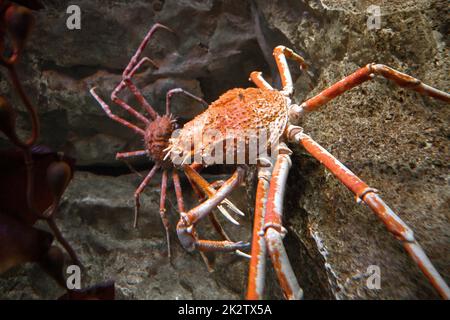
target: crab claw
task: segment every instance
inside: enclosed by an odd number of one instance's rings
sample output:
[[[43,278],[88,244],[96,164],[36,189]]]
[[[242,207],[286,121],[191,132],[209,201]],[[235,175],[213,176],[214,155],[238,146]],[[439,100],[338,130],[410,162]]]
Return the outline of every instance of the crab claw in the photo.
[[[228,220],[232,223],[236,225],[240,225],[238,221],[233,218],[224,206],[226,205],[231,211],[241,216],[245,216],[246,215],[229,200],[228,199],[224,199],[218,207],[217,207],[221,214]]]
[[[220,205],[217,207],[224,217],[232,223],[236,225],[240,225],[238,221],[234,219],[222,205]]]
[[[245,214],[230,201],[231,200],[225,199],[222,203],[226,204],[232,211],[241,216],[245,216]]]
[[[251,259],[251,255],[248,254],[239,250],[236,250],[235,253],[236,255],[247,259]]]
[[[228,240],[223,241],[219,241],[201,240],[197,239],[194,232],[194,225],[190,222],[188,217],[186,213],[181,213],[181,217],[178,223],[176,228],[178,237],[181,244],[186,251],[191,252],[197,249],[203,252],[236,252],[240,250],[247,249],[250,247],[250,243],[241,241],[237,242],[228,241]]]

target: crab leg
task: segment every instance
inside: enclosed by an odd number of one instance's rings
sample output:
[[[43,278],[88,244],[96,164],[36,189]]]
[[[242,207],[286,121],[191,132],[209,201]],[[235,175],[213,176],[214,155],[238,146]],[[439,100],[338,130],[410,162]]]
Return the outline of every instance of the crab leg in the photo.
[[[164,226],[166,234],[169,261],[171,257],[170,243],[169,230],[169,222],[166,216],[166,205],[167,183],[168,178],[167,171],[168,170],[163,170],[162,177],[161,185],[160,204],[160,216]]]
[[[248,286],[246,299],[251,300],[259,300],[263,298],[265,278],[266,252],[267,249],[264,237],[261,233],[264,226],[265,212],[271,174],[271,168],[267,167],[260,167],[258,171],[258,182],[256,194],[256,198],[253,229],[251,255],[248,280]]]
[[[116,159],[118,160],[131,157],[139,156],[143,156],[148,154],[147,150],[136,150],[138,151],[125,152],[117,153],[116,155]]]
[[[164,29],[172,33],[175,33],[172,29],[168,28],[168,27],[158,23],[155,23],[144,38],[134,55],[125,69],[123,73],[124,77],[129,75],[138,62],[138,60],[143,51],[147,45],[150,39],[155,32],[158,28]]]
[[[214,212],[213,212],[209,215],[210,221],[211,223],[218,234],[225,240],[231,241],[231,239],[223,228],[219,221],[218,220]],[[213,181],[210,185],[212,188],[217,189],[221,187],[224,183],[226,181],[222,180]],[[241,255],[243,254],[241,253],[237,253]],[[244,256],[248,256],[245,253]],[[205,200],[203,198],[201,201]]]
[[[147,186],[151,179],[159,168],[158,164],[153,166],[153,167],[141,183],[138,188],[135,192],[134,194],[135,202],[135,211],[134,224],[133,222],[134,228],[137,228],[139,214],[140,204],[140,195],[145,187]]]
[[[257,87],[262,89],[273,90],[273,87],[262,77],[262,73],[261,72],[253,71],[250,75],[250,81],[254,82]]]
[[[450,94],[434,88],[423,83],[419,80],[406,74],[400,72],[382,64],[369,64],[329,87],[317,95],[305,101],[301,106],[304,111],[312,111],[352,88],[374,78],[374,75],[380,75],[395,82],[398,85],[415,91],[423,95],[427,95],[432,97],[450,103]]]
[[[142,65],[145,61],[151,63],[154,67],[158,68],[155,62],[147,57],[144,57],[139,61],[129,74],[123,73],[122,80],[113,91],[111,95],[111,100],[117,103],[126,109],[134,109],[118,97],[118,93],[126,87],[124,86],[128,86],[130,90],[135,96],[139,103],[140,103],[153,119],[155,119],[157,115],[155,111],[146,100],[131,80],[133,76]],[[145,117],[143,118],[148,121]],[[139,114],[139,116],[143,116]]]
[[[191,182],[195,186],[194,190],[200,191],[198,189],[210,198],[216,194],[215,188],[211,185],[195,170],[190,166],[185,165],[185,172]],[[239,223],[233,218],[231,216],[228,212],[224,207],[223,204],[226,204],[231,210],[239,215],[244,216],[244,212],[243,214],[232,202],[225,198],[222,203],[219,205],[217,207],[224,216],[226,218],[234,224],[239,225]],[[199,197],[200,196],[198,192]]]
[[[231,241],[231,239],[225,231],[220,223],[217,218],[214,212],[211,212],[208,216],[212,225],[218,234],[225,240]],[[188,176],[188,180],[190,183],[199,200],[200,203],[204,201],[207,197],[206,190],[200,191],[196,183]],[[218,188],[222,186],[224,182],[223,180],[213,182],[212,184],[208,184],[200,175],[198,175],[201,179],[201,180],[205,181],[205,186],[208,190],[210,186],[214,188],[214,189]],[[188,167],[197,173],[203,166],[196,166],[196,164],[192,164]],[[241,254],[240,251],[236,253]],[[214,192],[215,194],[215,189]]]
[[[229,237],[226,233],[222,226],[215,215],[213,211],[209,216],[210,221],[217,233],[225,240],[231,241]],[[188,177],[188,181],[190,182],[191,186],[196,194],[200,203],[204,201],[206,199],[206,195],[202,193],[194,182]],[[213,183],[209,185],[215,189],[216,189],[216,185],[217,184]],[[198,173],[198,172],[191,164],[189,167]],[[221,183],[217,188],[223,185],[224,180],[220,180]]]
[[[177,171],[175,170],[173,170],[172,177],[174,183],[174,187],[176,195],[177,203],[179,212],[185,212],[185,208],[184,203],[181,186],[180,179]]]
[[[154,65],[155,67],[159,67],[150,59],[145,57],[139,61],[140,56],[147,45],[150,39],[154,33],[159,27],[173,33],[175,32],[167,27],[156,22],[148,32],[146,35],[125,69],[122,75],[123,80],[119,84],[111,94],[111,99],[126,109],[130,107],[116,96],[125,86],[128,86],[139,102],[145,109],[154,120],[157,116],[157,114],[155,111],[146,100],[134,84],[132,83],[131,78],[142,64],[147,61]]]
[[[158,66],[149,58],[145,57],[139,62],[131,72],[127,75],[124,74],[122,80],[116,87],[113,91],[111,95],[111,100],[133,115],[145,124],[148,125],[149,123],[148,119],[147,119],[124,101],[118,97],[118,93],[127,85],[138,101],[150,115],[153,119],[156,117],[156,113],[152,107],[148,103],[142,95],[136,86],[132,83],[131,78],[137,71],[141,65],[145,62],[149,62],[156,67]]]
[[[137,99],[145,108],[154,119],[156,117],[156,113],[151,106],[147,103],[145,99],[140,93],[138,89],[133,85],[131,81],[131,77],[144,62],[148,61],[154,64],[152,60],[148,58],[143,58],[136,66],[131,72],[131,74],[123,79],[117,86],[113,91],[111,95],[111,100],[116,103],[128,112],[146,125],[149,125],[149,120],[142,115],[124,101],[117,96],[120,91],[127,85],[136,97]],[[109,116],[110,111],[108,112],[109,106],[107,106],[105,102],[100,102],[98,95],[94,94],[95,87],[91,89],[91,93],[97,100],[102,106],[105,111]],[[106,105],[107,109],[104,109]]]
[[[286,298],[290,300],[295,300],[302,299],[303,295],[303,291],[300,287],[294,273],[283,244],[283,239],[287,231],[282,225],[282,219],[283,201],[287,176],[292,163],[290,157],[291,151],[284,145],[280,145],[280,152],[277,157],[272,174],[269,190],[267,197],[266,210],[264,220],[264,225],[262,230],[271,260],[277,275],[281,287]]]
[[[220,180],[216,181],[210,184],[202,177],[198,173],[199,167],[196,171],[191,164],[187,169],[192,173],[190,177],[188,175],[188,179],[191,184],[199,199],[199,202],[203,202],[207,197],[211,197],[216,193],[216,189],[221,187],[226,181]],[[223,240],[232,241],[218,220],[214,212],[211,212],[208,216],[212,225],[217,233],[221,236]],[[224,216],[234,224],[240,224],[235,220],[234,220],[223,206],[219,205],[217,207]],[[230,209],[239,214],[242,215],[244,214],[229,200],[225,199],[222,203],[226,203]],[[236,250],[236,254],[243,257],[250,258],[249,255],[238,250]],[[200,192],[199,187],[201,190]]]
[[[203,191],[209,196],[209,199],[190,211],[190,220],[193,224],[205,216],[210,212],[209,208],[213,209],[215,207],[220,204],[231,191],[236,187],[243,177],[244,171],[240,166],[238,168],[231,178],[224,182],[222,186],[217,191],[210,186],[208,182],[201,177],[197,172],[193,170],[187,165],[185,165],[184,168],[186,175]],[[214,204],[218,198],[222,198],[218,204]],[[212,203],[208,206],[202,207],[202,206],[207,203]]]
[[[186,250],[191,251],[198,249],[201,251],[217,251],[228,252],[246,248],[249,244],[241,242],[219,241],[199,240],[194,237],[195,232],[194,227],[196,223],[207,215],[229,195],[231,191],[237,187],[242,180],[245,172],[242,167],[238,167],[235,172],[212,197],[186,213],[182,212],[177,227],[177,232],[180,242]],[[188,170],[185,174],[189,175]],[[188,166],[184,166],[185,170]]]
[[[119,98],[119,97],[115,95],[115,90],[111,95],[111,100],[127,111],[145,124],[147,125],[151,122],[141,114],[135,110],[123,100]],[[136,97],[140,104],[144,106],[144,108],[148,111],[153,120],[156,113],[152,108],[153,112],[149,111],[151,107],[145,99],[137,88],[132,84],[131,80],[126,80],[125,82],[129,87],[132,92]]]
[[[174,168],[172,176],[177,200],[178,209],[180,213],[185,211],[184,201],[183,198],[181,186],[180,179],[177,171]],[[206,256],[203,252],[199,251],[200,254],[209,272],[213,272],[214,271],[213,266]],[[197,238],[196,233],[194,236],[196,240]]]
[[[335,158],[316,142],[300,130],[296,131],[291,131],[292,140],[302,145],[311,155],[317,159],[351,191],[356,195],[357,199],[366,203],[375,214],[380,218],[387,228],[397,239],[401,241],[406,250],[435,288],[443,298],[450,299],[450,290],[444,280],[440,275],[414,237],[413,232],[384,202],[376,193],[376,190],[371,188]]]
[[[208,103],[201,98],[198,97],[181,88],[176,88],[169,90],[166,95],[166,115],[169,115],[170,113],[170,109],[171,99],[174,94],[179,94],[181,93],[201,103],[206,107],[208,107]]]
[[[282,46],[277,46],[273,52],[274,57],[280,73],[283,90],[284,95],[291,95],[293,92],[293,83],[291,73],[290,73],[286,58],[293,60],[299,64],[302,70],[308,69],[304,59],[299,55],[292,50],[286,47]]]
[[[143,136],[145,135],[145,133],[142,129],[120,117],[112,113],[109,106],[99,97],[95,91],[95,87],[90,90],[91,95],[97,100],[97,101],[101,106],[107,115],[113,120],[120,123],[125,126],[131,129],[137,133]]]

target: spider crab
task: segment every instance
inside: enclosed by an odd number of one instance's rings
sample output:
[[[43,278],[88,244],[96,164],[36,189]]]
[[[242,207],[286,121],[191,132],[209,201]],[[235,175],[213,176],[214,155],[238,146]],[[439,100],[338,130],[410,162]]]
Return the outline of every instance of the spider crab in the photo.
[[[92,89],[91,93],[101,105],[110,118],[130,128],[143,137],[146,144],[146,149],[127,153],[117,153],[117,158],[148,154],[156,164],[136,191],[136,223],[139,206],[139,194],[157,170],[163,168],[161,195],[161,218],[165,221],[163,204],[165,199],[167,180],[167,170],[171,168],[183,170],[194,188],[203,198],[200,204],[187,212],[184,207],[178,173],[173,170],[173,179],[181,218],[177,225],[177,234],[180,242],[187,251],[215,251],[230,252],[245,248],[248,244],[241,242],[233,242],[216,226],[224,241],[200,240],[194,227],[204,217],[213,217],[212,210],[217,207],[222,207],[226,198],[242,181],[249,166],[257,166],[258,175],[247,295],[247,299],[262,299],[264,290],[266,252],[269,255],[285,297],[289,299],[301,299],[303,294],[294,274],[283,244],[283,239],[287,231],[282,225],[283,199],[288,172],[292,164],[290,158],[291,152],[286,143],[298,144],[319,161],[356,196],[358,202],[364,202],[381,220],[392,234],[397,238],[443,298],[450,298],[450,290],[415,239],[412,231],[384,202],[377,193],[310,137],[297,125],[301,117],[349,90],[378,75],[393,81],[398,85],[449,103],[450,95],[427,85],[417,79],[381,64],[368,64],[300,105],[292,103],[293,83],[286,59],[296,61],[302,70],[308,69],[305,60],[291,49],[281,46],[275,48],[273,54],[281,76],[282,90],[274,89],[262,76],[261,72],[252,72],[250,78],[258,88],[235,88],[225,93],[202,113],[186,124],[181,130],[176,130],[175,121],[170,115],[170,98],[173,93],[183,93],[203,103],[204,101],[180,89],[167,92],[166,116],[157,115],[131,81],[131,77],[145,61],[153,62],[147,58],[138,59],[153,32],[158,28],[170,29],[157,23],[149,32],[123,74],[123,79],[110,98],[146,125],[144,130],[111,113],[109,108]],[[224,163],[235,165],[237,169],[228,180],[209,184],[199,173],[200,169],[209,165]],[[151,116],[151,122],[117,97],[117,93],[127,86]],[[168,236],[168,225],[164,223]],[[230,205],[231,210],[239,211]],[[258,147],[253,148],[255,140]]]
[[[265,260],[267,250],[285,297],[289,299],[302,299],[303,292],[298,283],[291,266],[283,244],[283,239],[287,231],[282,225],[283,200],[288,172],[292,164],[289,156],[293,153],[287,146],[287,142],[298,144],[319,161],[356,196],[357,202],[364,202],[381,220],[392,234],[401,241],[405,249],[442,297],[448,299],[450,295],[449,288],[414,237],[413,232],[385,203],[377,193],[376,189],[370,187],[304,132],[302,128],[296,125],[305,113],[312,111],[345,92],[378,75],[394,81],[398,85],[449,103],[450,95],[427,85],[417,79],[381,64],[368,64],[315,96],[305,101],[299,105],[292,103],[293,84],[287,62],[287,58],[297,62],[302,70],[307,70],[307,65],[304,59],[292,50],[283,46],[278,46],[274,49],[273,54],[281,76],[282,90],[276,90],[263,78],[261,72],[251,72],[250,79],[258,87],[245,89],[237,88],[227,91],[206,110],[184,126],[175,138],[171,138],[168,150],[172,161],[181,165],[190,179],[200,185],[206,183],[195,170],[185,163],[192,161],[196,165],[222,164],[225,158],[236,161],[236,156],[243,161],[233,162],[238,166],[233,175],[212,195],[212,189],[209,199],[187,212],[181,212],[181,218],[177,226],[178,239],[187,250],[204,249],[206,245],[213,250],[222,250],[233,249],[232,245],[218,241],[199,240],[195,238],[194,227],[197,222],[208,214],[216,206],[239,184],[248,165],[256,164],[258,168],[258,179],[253,229],[252,244],[247,295],[247,299],[261,299],[263,295],[265,274]],[[255,130],[264,132],[258,135],[256,153],[251,144],[255,139]],[[201,133],[204,139],[198,139]],[[239,150],[239,144],[245,148]],[[225,152],[221,152],[225,144]]]
[[[182,94],[208,107],[208,102],[181,88],[175,88],[168,91],[166,95],[166,114],[160,115],[156,112],[133,82],[132,78],[145,63],[150,63],[153,67],[158,68],[157,64],[151,59],[147,57],[141,57],[151,38],[158,29],[164,30],[176,34],[173,30],[157,22],[148,32],[122,74],[122,80],[111,93],[111,100],[124,109],[139,121],[145,127],[142,128],[112,113],[109,106],[96,92],[95,87],[90,90],[92,95],[111,119],[129,128],[142,138],[144,142],[144,149],[128,152],[121,152],[116,154],[116,159],[121,160],[138,156],[147,156],[155,163],[134,193],[135,204],[134,227],[136,228],[138,223],[140,204],[140,195],[158,170],[162,170],[160,205],[160,216],[165,229],[169,260],[171,256],[169,230],[169,222],[166,216],[166,199],[168,183],[169,170],[174,169],[173,163],[166,156],[166,151],[171,136],[178,126],[176,118],[171,112],[171,98],[177,94]],[[119,97],[119,93],[127,87],[150,117],[149,119],[137,111],[125,101]],[[172,178],[176,196],[179,212],[185,212],[185,208],[179,174],[176,170],[172,170]],[[223,203],[217,206],[220,212],[233,223],[238,224],[232,217],[226,208],[239,215],[245,215],[235,205],[225,198]],[[213,227],[227,244],[232,242],[213,213],[210,217]],[[249,245],[240,242],[234,244],[236,254],[246,257],[250,257],[239,250]],[[212,266],[204,254],[200,253],[209,271],[212,271]],[[192,185],[201,202],[205,198],[196,186]],[[207,187],[213,189],[209,195],[215,194],[214,186],[207,183]],[[196,170],[200,170],[201,166],[192,166]]]

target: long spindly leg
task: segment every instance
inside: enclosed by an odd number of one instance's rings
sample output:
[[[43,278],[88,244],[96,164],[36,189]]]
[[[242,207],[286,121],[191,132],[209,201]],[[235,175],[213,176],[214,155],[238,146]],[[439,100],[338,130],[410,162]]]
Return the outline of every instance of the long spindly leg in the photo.
[[[150,39],[153,35],[158,29],[164,29],[170,32],[174,33],[173,30],[161,24],[156,23],[148,32],[141,43],[133,56],[130,60],[127,66],[124,70],[122,76],[122,80],[119,84],[113,91],[111,95],[111,99],[116,102],[123,107],[126,108],[127,105],[121,100],[117,96],[120,91],[126,86],[128,86],[139,102],[145,109],[149,114],[152,119],[154,119],[157,117],[157,113],[155,111],[145,99],[136,86],[132,83],[131,78],[143,63],[147,61],[157,67],[157,65],[150,59],[146,57],[140,59],[141,54],[147,45]]]
[[[149,123],[149,120],[142,115],[124,101],[121,99],[117,97],[117,93],[121,90],[122,90],[125,85],[125,81],[123,79],[119,84],[114,90],[111,96],[112,101],[116,103],[128,112],[139,120],[146,125],[150,124]],[[108,105],[102,100],[99,97],[95,92],[95,87],[91,89],[91,93],[101,105],[105,112],[111,117],[112,113]],[[117,121],[117,120],[113,118],[113,119]]]
[[[174,168],[172,177],[173,179],[176,196],[178,208],[179,212],[185,212],[184,200],[183,199],[182,190],[179,176],[177,171]],[[209,272],[213,272],[214,270],[212,263],[210,262],[204,253],[200,251],[200,254]],[[197,237],[195,233],[194,236],[197,240]]]
[[[160,204],[160,216],[165,229],[166,237],[167,241],[168,255],[169,261],[171,258],[170,242],[169,231],[169,222],[166,215],[166,201],[167,187],[167,183],[168,179],[167,170],[163,170],[161,183]]]
[[[121,107],[134,116],[146,125],[149,125],[149,120],[146,118],[123,100],[118,97],[118,93],[127,85],[136,97],[138,101],[150,115],[152,118],[156,118],[156,113],[153,109],[148,103],[139,91],[135,85],[131,82],[131,78],[136,72],[141,65],[145,62],[149,62],[156,66],[156,65],[151,59],[147,58],[143,58],[127,76],[123,76],[122,80],[116,87],[112,92],[111,96],[111,100],[116,103]]]
[[[155,174],[159,167],[158,165],[154,165],[153,167],[141,183],[138,188],[135,192],[134,194],[135,202],[135,209],[134,222],[133,224],[134,228],[137,228],[139,215],[140,203],[140,195],[146,186],[147,186],[151,179]]]
[[[95,91],[95,87],[90,90],[90,92],[95,99],[96,99],[103,109],[108,116],[109,117],[114,120],[131,129],[137,133],[145,137],[145,133],[142,129],[120,117],[112,113],[109,106],[99,97]]]
[[[134,116],[146,125],[147,125],[151,122],[150,121],[125,102],[125,101],[116,96],[114,96],[114,92],[111,96],[111,100],[116,103],[121,107]]]
[[[166,95],[166,115],[169,115],[170,113],[170,109],[171,99],[173,95],[178,94],[183,94],[197,101],[202,104],[206,107],[208,107],[208,103],[201,98],[200,98],[189,92],[181,88],[176,88],[169,90]]]
[[[282,46],[278,46],[274,49],[273,53],[278,69],[280,73],[283,90],[282,92],[286,95],[290,96],[293,92],[293,84],[292,77],[290,73],[286,58],[293,60],[299,64],[301,69],[303,70],[307,69],[307,65],[302,57],[289,48]]]
[[[183,199],[182,190],[179,176],[177,171],[174,169],[172,174],[172,178],[174,183],[174,187],[177,201],[177,204],[179,212],[185,212],[184,200]]]
[[[174,31],[166,26],[162,25],[163,24],[155,23],[151,28],[146,35],[128,64],[123,73],[124,77],[129,75],[130,73],[135,67],[138,62],[141,55],[148,43],[153,34],[159,29],[164,29],[172,33],[174,33]]]
[[[252,238],[251,257],[250,261],[247,291],[246,299],[251,300],[259,300],[263,299],[265,281],[266,263],[266,252],[267,250],[264,236],[261,232],[263,228],[264,224],[267,198],[268,194],[272,168],[268,167],[260,167],[258,170],[258,179],[254,217]]]
[[[146,150],[136,150],[138,151],[125,152],[121,152],[116,154],[116,160],[124,159],[126,158],[140,156],[144,156],[148,155],[148,151]]]
[[[257,71],[253,71],[250,75],[250,80],[255,83],[256,86],[261,89],[273,90],[273,87],[262,77],[262,73]]]
[[[136,174],[141,177],[142,175],[125,159],[132,157],[142,156],[146,156],[148,155],[148,151],[144,150],[136,150],[138,151],[125,152],[117,153],[116,156],[116,160],[121,160],[126,164],[130,171]]]
[[[145,57],[140,60],[128,74],[124,72],[122,80],[116,87],[113,91],[111,95],[111,100],[118,104],[123,108],[128,111],[133,113],[137,113],[136,117],[148,124],[149,121],[147,119],[118,97],[119,92],[127,86],[136,98],[141,105],[149,114],[152,119],[156,118],[157,114],[156,112],[143,96],[139,90],[134,84],[131,79],[144,62],[148,62],[157,67],[157,65],[150,59]]]
[[[382,64],[369,64],[360,69],[324,90],[315,96],[307,100],[300,105],[303,111],[312,111],[354,87],[374,78],[374,75],[380,75],[395,82],[398,85],[415,91],[423,95],[427,95],[440,100],[450,103],[450,94],[439,90],[423,83],[419,80],[406,74],[400,72]]]
[[[433,265],[414,237],[413,232],[384,202],[376,193],[376,190],[371,188],[322,147],[316,142],[298,128],[297,130],[291,130],[291,140],[302,145],[311,155],[317,159],[334,175],[351,191],[356,195],[357,199],[362,201],[367,204],[372,211],[378,216],[388,229],[397,239],[401,241],[406,250],[442,297],[446,299],[450,299],[450,289]]]
[[[240,242],[220,241],[199,240],[194,237],[195,232],[194,227],[196,223],[207,215],[225,199],[230,194],[232,190],[236,188],[242,180],[245,172],[244,168],[238,166],[235,172],[222,186],[214,195],[204,202],[200,204],[186,213],[182,212],[177,227],[177,234],[182,245],[186,250],[191,251],[197,249],[204,252],[215,251],[230,252],[248,247],[247,243]]]
[[[266,210],[264,220],[264,225],[262,230],[271,260],[279,281],[281,287],[286,298],[291,300],[303,298],[303,292],[299,285],[294,273],[283,244],[283,239],[287,231],[282,225],[283,203],[286,182],[289,170],[291,166],[290,151],[284,144],[280,144],[279,150],[274,167],[267,197]]]

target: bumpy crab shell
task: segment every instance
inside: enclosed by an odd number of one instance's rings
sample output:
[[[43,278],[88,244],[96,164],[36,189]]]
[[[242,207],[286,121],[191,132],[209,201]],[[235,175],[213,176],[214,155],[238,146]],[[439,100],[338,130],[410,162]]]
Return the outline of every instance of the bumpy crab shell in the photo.
[[[204,155],[214,155],[215,148],[219,144],[224,147],[233,140],[232,151],[236,153],[236,148],[244,143],[246,147],[250,139],[259,134],[265,134],[265,142],[258,150],[258,154],[269,148],[272,144],[276,143],[285,130],[288,119],[288,99],[278,91],[255,88],[237,88],[228,91],[211,104],[205,111],[186,124],[178,133],[176,137],[170,139],[168,151],[172,160],[176,165],[181,158],[183,163],[189,158],[196,162],[200,159],[204,159]],[[246,157],[246,164],[250,160]]]

